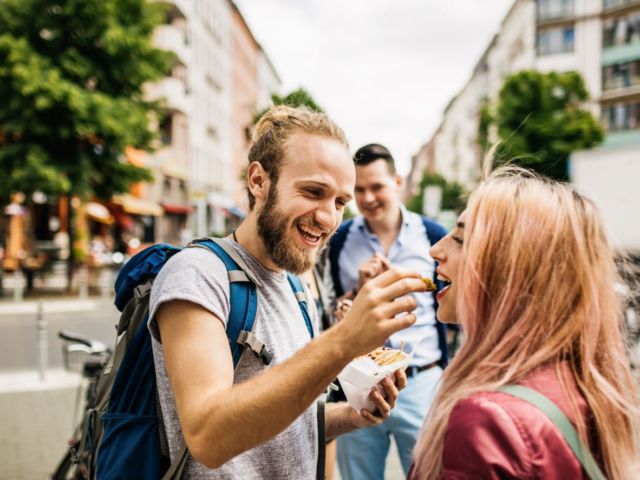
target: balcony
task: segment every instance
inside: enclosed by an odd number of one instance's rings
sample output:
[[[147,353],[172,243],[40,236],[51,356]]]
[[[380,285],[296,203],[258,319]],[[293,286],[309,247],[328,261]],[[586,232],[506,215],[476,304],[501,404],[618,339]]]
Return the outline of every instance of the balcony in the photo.
[[[602,83],[603,87],[602,100],[611,100],[640,95],[640,59],[635,61],[607,66],[603,68]]]
[[[636,6],[640,6],[640,0],[603,0],[603,12],[606,13],[612,12],[616,12],[627,9],[627,8]]]
[[[165,176],[176,178],[183,180],[187,180],[188,176],[187,160],[185,151],[177,146],[166,146],[155,153],[162,172]]]
[[[157,82],[146,86],[146,93],[149,99],[153,100],[165,98],[165,106],[168,110],[180,112],[185,114],[189,114],[191,110],[190,97],[187,92],[186,84],[180,79],[171,77],[167,77]]]
[[[562,23],[574,19],[575,15],[575,6],[573,0],[538,0],[537,5],[537,24],[541,24]]]
[[[178,26],[170,25],[161,25],[156,28],[153,35],[153,40],[156,47],[174,52],[181,63],[187,66],[190,64],[191,55],[191,51],[186,33],[183,29]]]
[[[604,67],[629,62],[640,59],[640,41],[635,41],[631,43],[606,47],[602,48],[601,61],[601,65]]]
[[[602,105],[602,112],[601,116],[602,124],[609,133],[633,131],[640,132],[640,100],[630,100],[632,101],[611,103]]]

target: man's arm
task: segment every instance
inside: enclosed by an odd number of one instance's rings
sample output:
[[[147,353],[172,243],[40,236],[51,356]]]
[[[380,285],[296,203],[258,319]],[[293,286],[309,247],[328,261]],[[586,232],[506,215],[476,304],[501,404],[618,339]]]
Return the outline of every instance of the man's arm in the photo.
[[[175,397],[181,428],[190,453],[196,460],[211,468],[217,468],[235,456],[272,438],[283,430],[308,408],[351,359],[374,348],[395,331],[408,327],[416,321],[412,313],[395,318],[399,313],[412,311],[416,305],[415,299],[407,293],[424,291],[424,284],[416,273],[391,270],[368,283],[354,302],[351,311],[343,321],[322,335],[281,364],[276,365],[240,384],[233,386],[233,363],[223,323],[207,310],[195,304],[184,301],[173,301],[162,305],[155,316],[162,341],[166,369]]]

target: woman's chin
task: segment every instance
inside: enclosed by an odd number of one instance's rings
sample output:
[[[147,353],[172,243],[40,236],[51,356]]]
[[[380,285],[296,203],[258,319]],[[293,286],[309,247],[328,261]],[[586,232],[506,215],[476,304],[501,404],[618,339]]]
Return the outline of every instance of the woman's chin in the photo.
[[[436,316],[439,321],[444,324],[458,324],[457,318],[453,316],[444,314],[444,315],[439,312],[438,312]]]

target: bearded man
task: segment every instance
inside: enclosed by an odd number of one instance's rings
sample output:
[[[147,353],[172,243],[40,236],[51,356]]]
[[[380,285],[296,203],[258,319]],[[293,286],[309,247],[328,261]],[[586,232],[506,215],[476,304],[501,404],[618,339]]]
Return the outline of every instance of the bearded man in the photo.
[[[155,364],[164,431],[173,462],[186,442],[189,454],[186,476],[201,478],[251,478],[316,479],[316,464],[323,445],[318,445],[316,400],[348,362],[382,344],[391,334],[414,323],[416,300],[409,294],[426,290],[418,273],[391,269],[366,284],[354,301],[351,311],[339,324],[311,341],[295,296],[288,283],[286,272],[300,274],[310,269],[342,219],[344,208],[351,198],[356,179],[344,132],[324,114],[281,106],[268,111],[255,127],[246,175],[250,212],[232,236],[225,239],[250,270],[258,290],[258,304],[254,332],[274,356],[269,365],[246,349],[235,369],[225,330],[230,308],[228,272],[217,256],[202,248],[188,248],[170,258],[156,279],[151,293],[149,327],[152,334]],[[387,418],[407,380],[402,372],[396,372],[395,381],[383,380],[384,394],[371,392],[376,410],[356,412],[344,403],[329,405],[324,414],[327,440],[360,427],[377,425]],[[317,333],[317,315],[313,301],[308,301],[309,313]]]

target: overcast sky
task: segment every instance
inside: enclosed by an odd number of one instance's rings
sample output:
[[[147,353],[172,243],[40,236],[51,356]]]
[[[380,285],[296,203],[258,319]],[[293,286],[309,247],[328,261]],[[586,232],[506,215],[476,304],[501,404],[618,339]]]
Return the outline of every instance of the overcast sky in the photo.
[[[235,0],[258,41],[263,46],[283,81],[282,94],[302,86],[307,89],[318,103],[345,129],[353,150],[369,142],[383,143],[392,151],[401,174],[408,173],[411,157],[430,137],[440,122],[443,110],[449,101],[466,83],[477,61],[489,43],[514,0]]]

